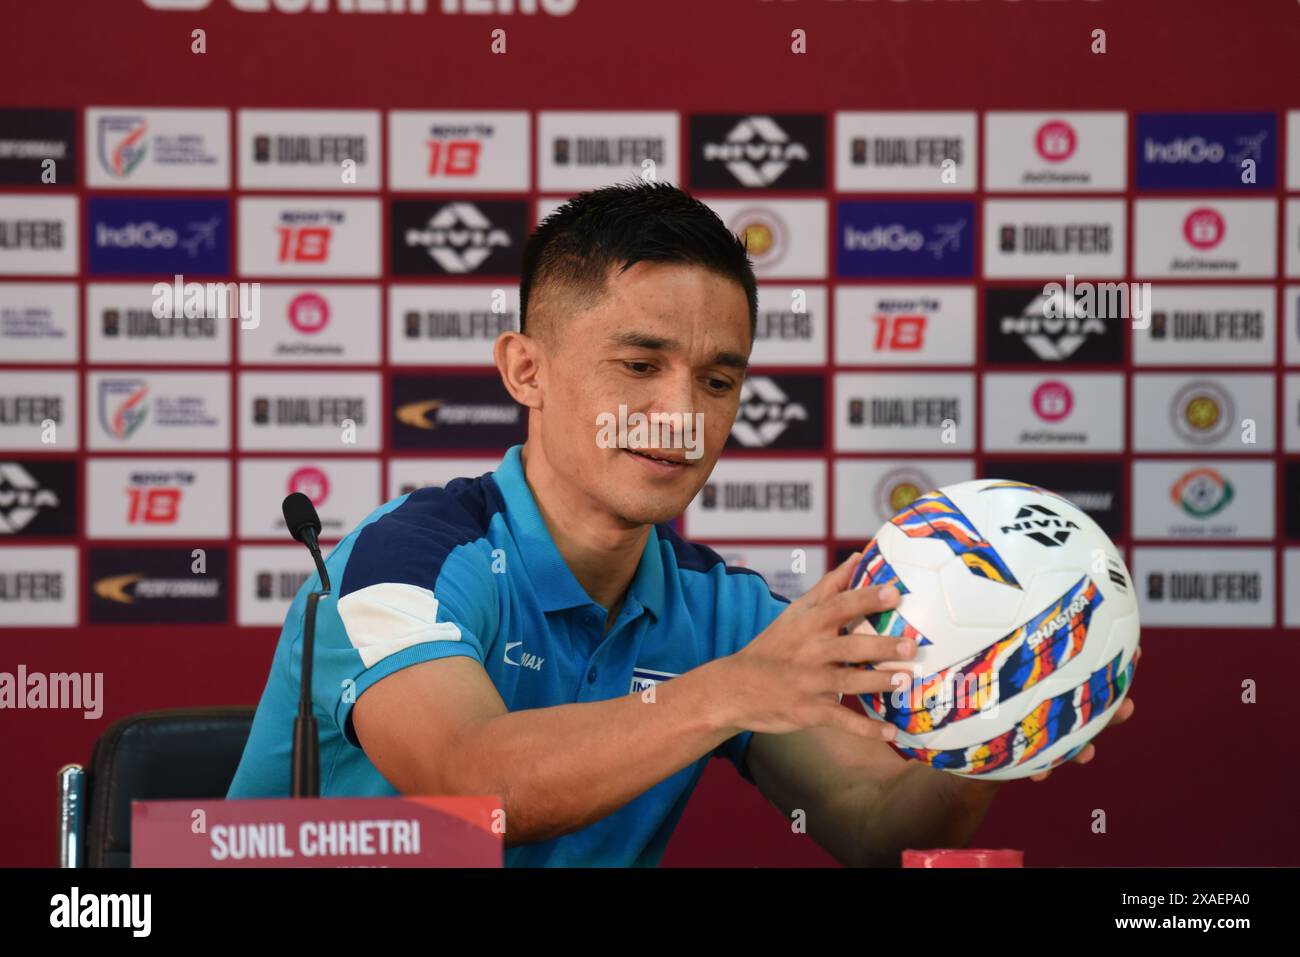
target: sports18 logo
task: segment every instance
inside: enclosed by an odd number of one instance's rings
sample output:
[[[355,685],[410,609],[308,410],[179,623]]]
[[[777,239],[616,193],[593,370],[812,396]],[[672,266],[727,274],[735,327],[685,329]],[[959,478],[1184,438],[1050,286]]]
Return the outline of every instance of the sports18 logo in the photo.
[[[306,226],[293,226],[289,227],[275,227],[280,239],[277,256],[278,262],[324,262],[328,259],[329,245],[332,235],[332,227]]]
[[[876,314],[871,318],[876,329],[874,348],[878,351],[918,351],[923,349],[927,318],[924,314]]]
[[[476,141],[446,141],[431,140],[426,143],[429,151],[428,175],[432,177],[445,176],[474,176],[478,171],[478,165],[482,144]]]

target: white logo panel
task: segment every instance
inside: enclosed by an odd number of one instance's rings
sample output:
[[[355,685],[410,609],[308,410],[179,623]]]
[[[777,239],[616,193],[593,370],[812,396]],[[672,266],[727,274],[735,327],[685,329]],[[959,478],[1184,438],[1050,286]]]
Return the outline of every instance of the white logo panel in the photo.
[[[191,315],[172,316],[171,299],[155,311],[154,283],[92,283],[87,286],[86,350],[90,363],[225,364],[229,361],[231,326],[240,320],[228,318],[232,311],[224,304],[215,309],[191,309]],[[232,282],[233,300],[223,293],[212,304],[239,302]]]
[[[1177,200],[1136,200],[1134,273],[1141,278],[1194,277],[1270,278],[1276,275],[1275,255],[1276,243],[1277,205],[1274,200],[1227,200],[1217,199]]]
[[[76,547],[34,547],[20,546],[0,549],[0,627],[74,627],[78,621],[79,587],[79,553]]]
[[[0,284],[0,354],[7,363],[43,363],[76,362],[78,355],[78,339],[77,330],[79,310],[78,291],[75,283],[31,283],[14,282]]]
[[[970,286],[872,286],[840,285],[835,288],[836,342],[836,363],[842,365],[972,365],[975,360],[975,293]]]
[[[1269,461],[1189,460],[1138,461],[1133,466],[1132,525],[1134,538],[1213,540],[1271,538],[1274,533],[1274,465]]]
[[[978,159],[976,114],[972,112],[838,112],[835,116],[835,167],[836,189],[843,192],[972,192],[976,186]]]
[[[949,485],[973,479],[975,475],[974,462],[969,459],[860,460],[837,459],[834,468],[834,534],[836,538],[859,540],[865,545],[891,517],[921,495]]]
[[[1272,548],[1231,548],[1207,549],[1138,547],[1133,549],[1132,571],[1138,591],[1141,622],[1145,626],[1230,627],[1272,627],[1274,623],[1274,554]]]
[[[0,195],[0,275],[75,275],[78,270],[80,243],[78,224],[78,198],[66,196],[52,196]]]
[[[679,160],[679,115],[675,112],[590,112],[544,111],[539,114],[538,143],[539,190],[547,192],[574,193],[641,177],[647,160],[654,164],[654,179],[679,184],[682,178]]]
[[[822,538],[825,534],[825,461],[818,459],[761,459],[748,458],[719,462],[702,490],[688,507],[685,519],[685,536],[693,540],[746,540],[787,539],[798,541]]]
[[[282,111],[245,109],[238,112],[239,182],[240,189],[327,190],[373,191],[381,185],[380,118],[378,111],[358,110],[337,111],[311,110]]]
[[[78,449],[78,375],[74,372],[5,372],[0,377],[0,450],[69,451]]]
[[[83,144],[86,160],[86,184],[93,188],[122,189],[156,188],[161,189],[203,189],[224,190],[230,187],[229,111],[222,109],[174,109],[90,108],[86,110]]]
[[[227,460],[192,458],[184,459],[92,458],[87,462],[88,537],[95,539],[212,539],[228,537],[230,528],[229,503],[230,465]]]
[[[390,187],[395,190],[467,192],[495,191],[520,192],[528,190],[530,181],[530,118],[527,112],[501,111],[449,111],[433,112],[396,110],[389,113],[389,165]]]
[[[389,358],[394,365],[494,365],[493,346],[501,332],[518,329],[519,309],[518,286],[460,285],[421,285],[390,285],[389,294]]]
[[[1133,449],[1139,452],[1187,451],[1256,454],[1272,452],[1275,442],[1274,377],[1270,374],[1232,374],[1200,373],[1196,374],[1141,373],[1133,375]]]
[[[1031,200],[988,200],[984,209],[984,273],[989,278],[1054,278],[1059,281],[1068,274],[1099,278],[1116,278],[1125,275],[1125,202],[1106,200],[1065,200],[1050,202]]]
[[[380,464],[378,459],[351,460],[334,458],[296,459],[244,458],[239,463],[239,538],[286,540],[289,536],[282,514],[282,501],[288,495],[298,491],[307,496],[315,507],[321,523],[320,540],[336,541],[346,536],[380,504]]]
[[[256,276],[314,276],[332,278],[371,278],[380,276],[380,207],[378,199],[290,198],[244,198],[239,199],[239,268],[241,274]]]
[[[240,373],[239,385],[240,449],[258,451],[298,450],[348,453],[378,451],[381,438],[380,374],[376,373]]]
[[[236,329],[240,361],[245,365],[292,364],[377,365],[380,360],[380,288],[376,285],[335,284],[295,285],[261,283],[260,288],[261,312],[257,327]]]
[[[961,373],[940,373],[921,376],[898,373],[847,374],[838,373],[834,383],[835,404],[834,449],[839,452],[850,451],[878,452],[921,451],[941,453],[970,452],[974,447],[974,375]]]
[[[1091,191],[1123,191],[1125,187],[1127,144],[1127,116],[1121,112],[991,112],[986,115],[985,134],[985,187],[990,191],[1047,191],[1058,192]]]
[[[984,376],[983,427],[984,448],[990,451],[1042,450],[1056,452],[1097,452],[1122,451],[1124,443],[1124,378],[1122,374],[1094,373],[1045,375],[1030,373],[993,373]]]

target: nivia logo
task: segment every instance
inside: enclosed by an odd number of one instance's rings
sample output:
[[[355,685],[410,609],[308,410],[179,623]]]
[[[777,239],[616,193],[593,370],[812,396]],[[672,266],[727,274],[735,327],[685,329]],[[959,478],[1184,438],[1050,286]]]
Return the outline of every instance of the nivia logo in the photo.
[[[787,430],[792,422],[806,422],[809,417],[808,410],[800,402],[792,401],[774,379],[760,376],[748,378],[742,387],[742,392],[737,416],[732,429],[732,437],[742,446],[753,448],[767,447],[775,443]]]
[[[96,274],[225,274],[229,272],[229,212],[226,200],[176,199],[90,198],[89,205],[90,255],[89,272]]]
[[[1003,534],[1020,534],[1047,547],[1060,547],[1068,541],[1071,531],[1080,529],[1074,521],[1063,518],[1056,512],[1045,506],[1036,503],[1020,507],[1013,522],[1002,526],[1000,530]]]
[[[24,530],[45,510],[57,510],[60,506],[59,496],[54,489],[43,487],[22,464],[15,462],[0,462],[0,535],[16,534]]]
[[[1244,113],[1190,114],[1142,114],[1137,117],[1136,156],[1136,183],[1138,188],[1201,189],[1273,189],[1276,181],[1277,132],[1275,115],[1271,113]]]
[[[1077,294],[1072,294],[1068,315],[1058,305],[1053,309],[1051,297],[1040,288],[998,288],[985,289],[985,352],[990,363],[1049,362],[1121,362],[1123,346],[1123,324],[1109,317],[1111,310]]]
[[[845,201],[838,206],[837,272],[842,276],[909,277],[969,276],[973,274],[973,244],[970,240],[971,225],[974,221],[973,203],[967,202],[882,202]]]
[[[452,275],[514,273],[522,267],[522,238],[526,233],[525,202],[483,200],[436,203],[421,201],[397,201],[393,203],[391,220],[393,271],[398,274],[448,274]]]
[[[699,188],[733,188],[737,185],[748,188],[821,188],[824,184],[824,120],[821,116],[755,115],[737,118],[733,116],[692,116],[690,126],[692,147],[691,180]]]

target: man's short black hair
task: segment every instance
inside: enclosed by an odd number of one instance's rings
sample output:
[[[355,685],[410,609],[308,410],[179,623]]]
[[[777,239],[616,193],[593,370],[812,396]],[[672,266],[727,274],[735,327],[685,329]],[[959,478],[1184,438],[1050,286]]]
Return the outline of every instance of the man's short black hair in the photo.
[[[603,187],[577,195],[546,217],[529,239],[524,250],[520,290],[520,332],[527,332],[528,306],[535,287],[563,286],[565,295],[583,306],[596,304],[604,293],[610,268],[619,267],[620,273],[643,261],[698,265],[740,284],[748,300],[751,345],[756,328],[757,306],[756,280],[744,244],[709,207],[672,184],[637,180]]]

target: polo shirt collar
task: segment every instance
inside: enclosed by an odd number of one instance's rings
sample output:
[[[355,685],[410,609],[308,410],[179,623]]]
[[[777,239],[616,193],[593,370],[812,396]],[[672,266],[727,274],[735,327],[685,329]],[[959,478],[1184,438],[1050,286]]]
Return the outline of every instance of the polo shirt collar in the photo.
[[[525,476],[522,458],[522,444],[509,448],[493,476],[506,505],[505,517],[513,538],[520,548],[524,566],[543,610],[547,612],[595,604],[564,561],[544,521]],[[664,604],[664,570],[657,527],[651,525],[636,572],[630,585],[624,608],[629,615],[640,610],[630,606],[634,603],[650,611],[657,620],[662,619]]]

